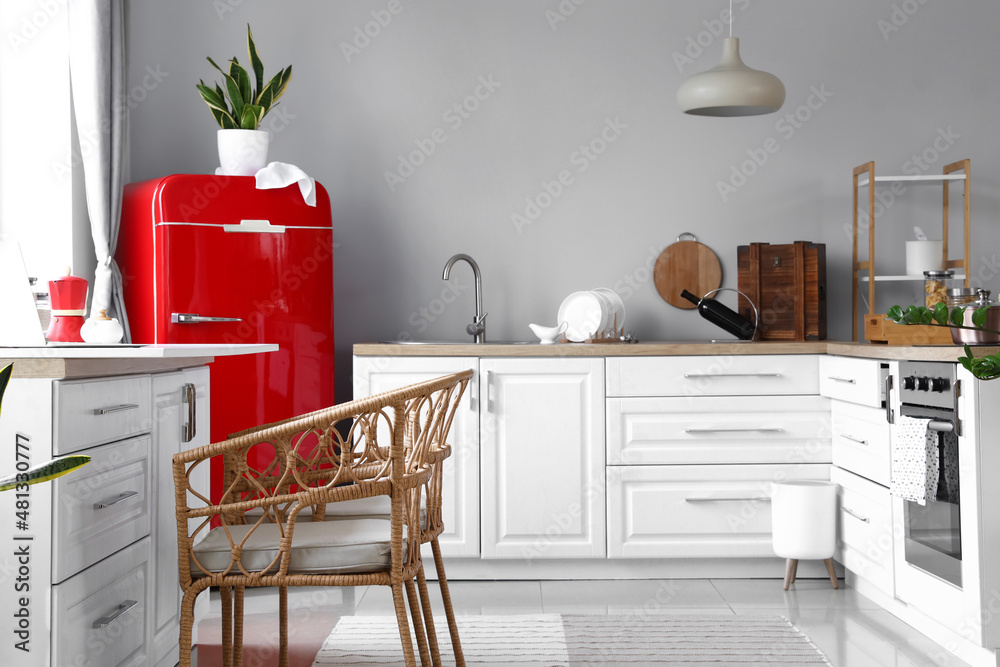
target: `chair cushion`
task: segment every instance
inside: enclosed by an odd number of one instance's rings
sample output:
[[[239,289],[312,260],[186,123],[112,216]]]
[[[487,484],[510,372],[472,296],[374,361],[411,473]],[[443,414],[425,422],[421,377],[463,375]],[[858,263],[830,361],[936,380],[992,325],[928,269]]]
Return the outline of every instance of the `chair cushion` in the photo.
[[[326,522],[296,522],[293,536],[289,574],[330,574],[363,573],[387,570],[390,565],[390,522],[383,519],[354,519]],[[241,561],[247,572],[259,571],[268,566],[278,555],[279,525],[265,522],[257,527],[243,546]],[[203,567],[214,572],[225,570],[231,561],[231,546],[223,528],[218,527],[211,530],[206,538],[194,546],[195,555]],[[253,526],[249,525],[228,526],[234,542],[238,544]],[[203,576],[201,569],[192,561],[192,577]],[[406,557],[406,544],[404,540],[404,557]]]

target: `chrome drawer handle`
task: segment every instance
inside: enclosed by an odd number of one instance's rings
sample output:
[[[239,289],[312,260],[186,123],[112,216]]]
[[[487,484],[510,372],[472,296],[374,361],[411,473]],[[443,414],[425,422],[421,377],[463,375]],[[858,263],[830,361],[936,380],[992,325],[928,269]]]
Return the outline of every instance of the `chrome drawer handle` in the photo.
[[[100,618],[94,621],[92,625],[92,629],[100,629],[106,627],[115,621],[121,616],[127,612],[133,607],[137,605],[139,601],[133,600],[126,600],[120,604],[115,612],[108,616]]]
[[[110,499],[100,502],[94,504],[94,509],[97,510],[106,508],[124,501],[134,496],[138,495],[138,491],[127,491],[129,492],[124,492]]]
[[[187,443],[193,440],[197,432],[196,426],[197,420],[197,414],[196,410],[197,398],[196,386],[191,383],[186,383],[183,388],[183,392],[182,402],[187,403],[188,408],[187,413],[187,423],[182,426],[182,442]]]
[[[171,318],[172,323],[186,324],[195,323],[228,322],[240,322],[242,318],[201,316],[201,315],[189,313],[172,313]]]
[[[727,374],[715,373],[707,373],[703,374],[693,373],[685,373],[684,377],[689,379],[708,378],[720,378],[743,377],[782,377],[782,373],[731,373]]]
[[[870,523],[870,519],[861,515],[847,507],[842,507],[841,510],[845,513],[865,523]]]
[[[757,501],[770,502],[771,498],[768,496],[752,496],[716,497],[709,496],[705,497],[686,497],[685,502],[693,503],[700,502],[722,502]]]
[[[859,439],[847,434],[840,434],[840,437],[847,440],[867,447],[869,443],[865,440]]]
[[[783,428],[768,427],[766,428],[755,428],[751,427],[741,428],[686,428],[685,433],[728,433],[751,432],[771,433],[784,432]]]
[[[852,384],[856,384],[856,380],[853,378],[847,378],[832,376],[827,376],[827,379],[837,382],[847,383]]]
[[[139,404],[120,404],[120,405],[94,409],[94,415],[103,415],[140,408]]]

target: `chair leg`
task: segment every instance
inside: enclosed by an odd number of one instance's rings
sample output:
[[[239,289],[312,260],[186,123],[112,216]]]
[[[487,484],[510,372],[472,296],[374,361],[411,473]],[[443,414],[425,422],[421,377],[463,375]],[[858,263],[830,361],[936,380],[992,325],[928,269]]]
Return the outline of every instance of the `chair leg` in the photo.
[[[192,661],[192,640],[194,616],[194,605],[197,597],[197,593],[184,592],[181,604],[179,640],[179,667],[191,667]]]
[[[830,558],[824,560],[828,573],[834,589],[839,589],[839,586],[832,559]]]
[[[416,588],[413,579],[408,579],[405,583],[407,595],[409,602],[410,614],[413,621],[414,629],[422,665],[430,667],[431,663],[431,657],[429,653],[424,626],[421,618],[419,602],[417,598]]]
[[[786,564],[786,571],[784,581],[784,590],[787,591],[791,583],[794,583],[798,561],[797,559],[787,559]]]
[[[441,660],[433,618],[425,574],[421,564],[417,577],[417,586],[422,608],[431,657],[433,665],[441,665]]]
[[[279,593],[279,667],[288,667],[288,619],[287,586],[279,586]]]
[[[397,621],[404,657],[406,667],[416,667],[416,661],[411,640],[405,600],[403,594],[403,587],[402,583],[392,584],[392,591]]]
[[[232,637],[232,603],[231,588],[227,586],[223,586],[219,588],[222,605],[222,643],[223,667],[232,667],[233,654]]]
[[[235,597],[233,616],[233,667],[242,667],[243,653],[243,628],[244,606],[244,586],[235,586]]]
[[[442,557],[438,541],[435,536],[431,541],[432,550],[438,577],[438,581],[444,605],[457,667],[465,667],[465,662],[449,590]]]

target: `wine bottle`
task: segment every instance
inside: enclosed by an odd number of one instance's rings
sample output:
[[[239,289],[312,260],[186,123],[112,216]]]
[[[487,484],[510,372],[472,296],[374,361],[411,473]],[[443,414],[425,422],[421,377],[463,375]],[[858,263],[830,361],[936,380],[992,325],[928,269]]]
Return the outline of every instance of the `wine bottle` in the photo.
[[[715,299],[709,298],[700,298],[684,289],[680,295],[696,305],[702,317],[742,340],[748,340],[753,337],[755,328],[754,324]]]

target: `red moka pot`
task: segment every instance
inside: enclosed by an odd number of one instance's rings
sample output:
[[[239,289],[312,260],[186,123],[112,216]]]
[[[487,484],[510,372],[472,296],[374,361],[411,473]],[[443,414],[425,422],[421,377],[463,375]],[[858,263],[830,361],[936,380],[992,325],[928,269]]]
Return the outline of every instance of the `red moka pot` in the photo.
[[[49,290],[52,310],[50,323],[46,336],[49,341],[70,342],[84,342],[79,332],[85,321],[88,283],[85,279],[69,275],[68,269],[66,275],[62,278],[49,282]]]

